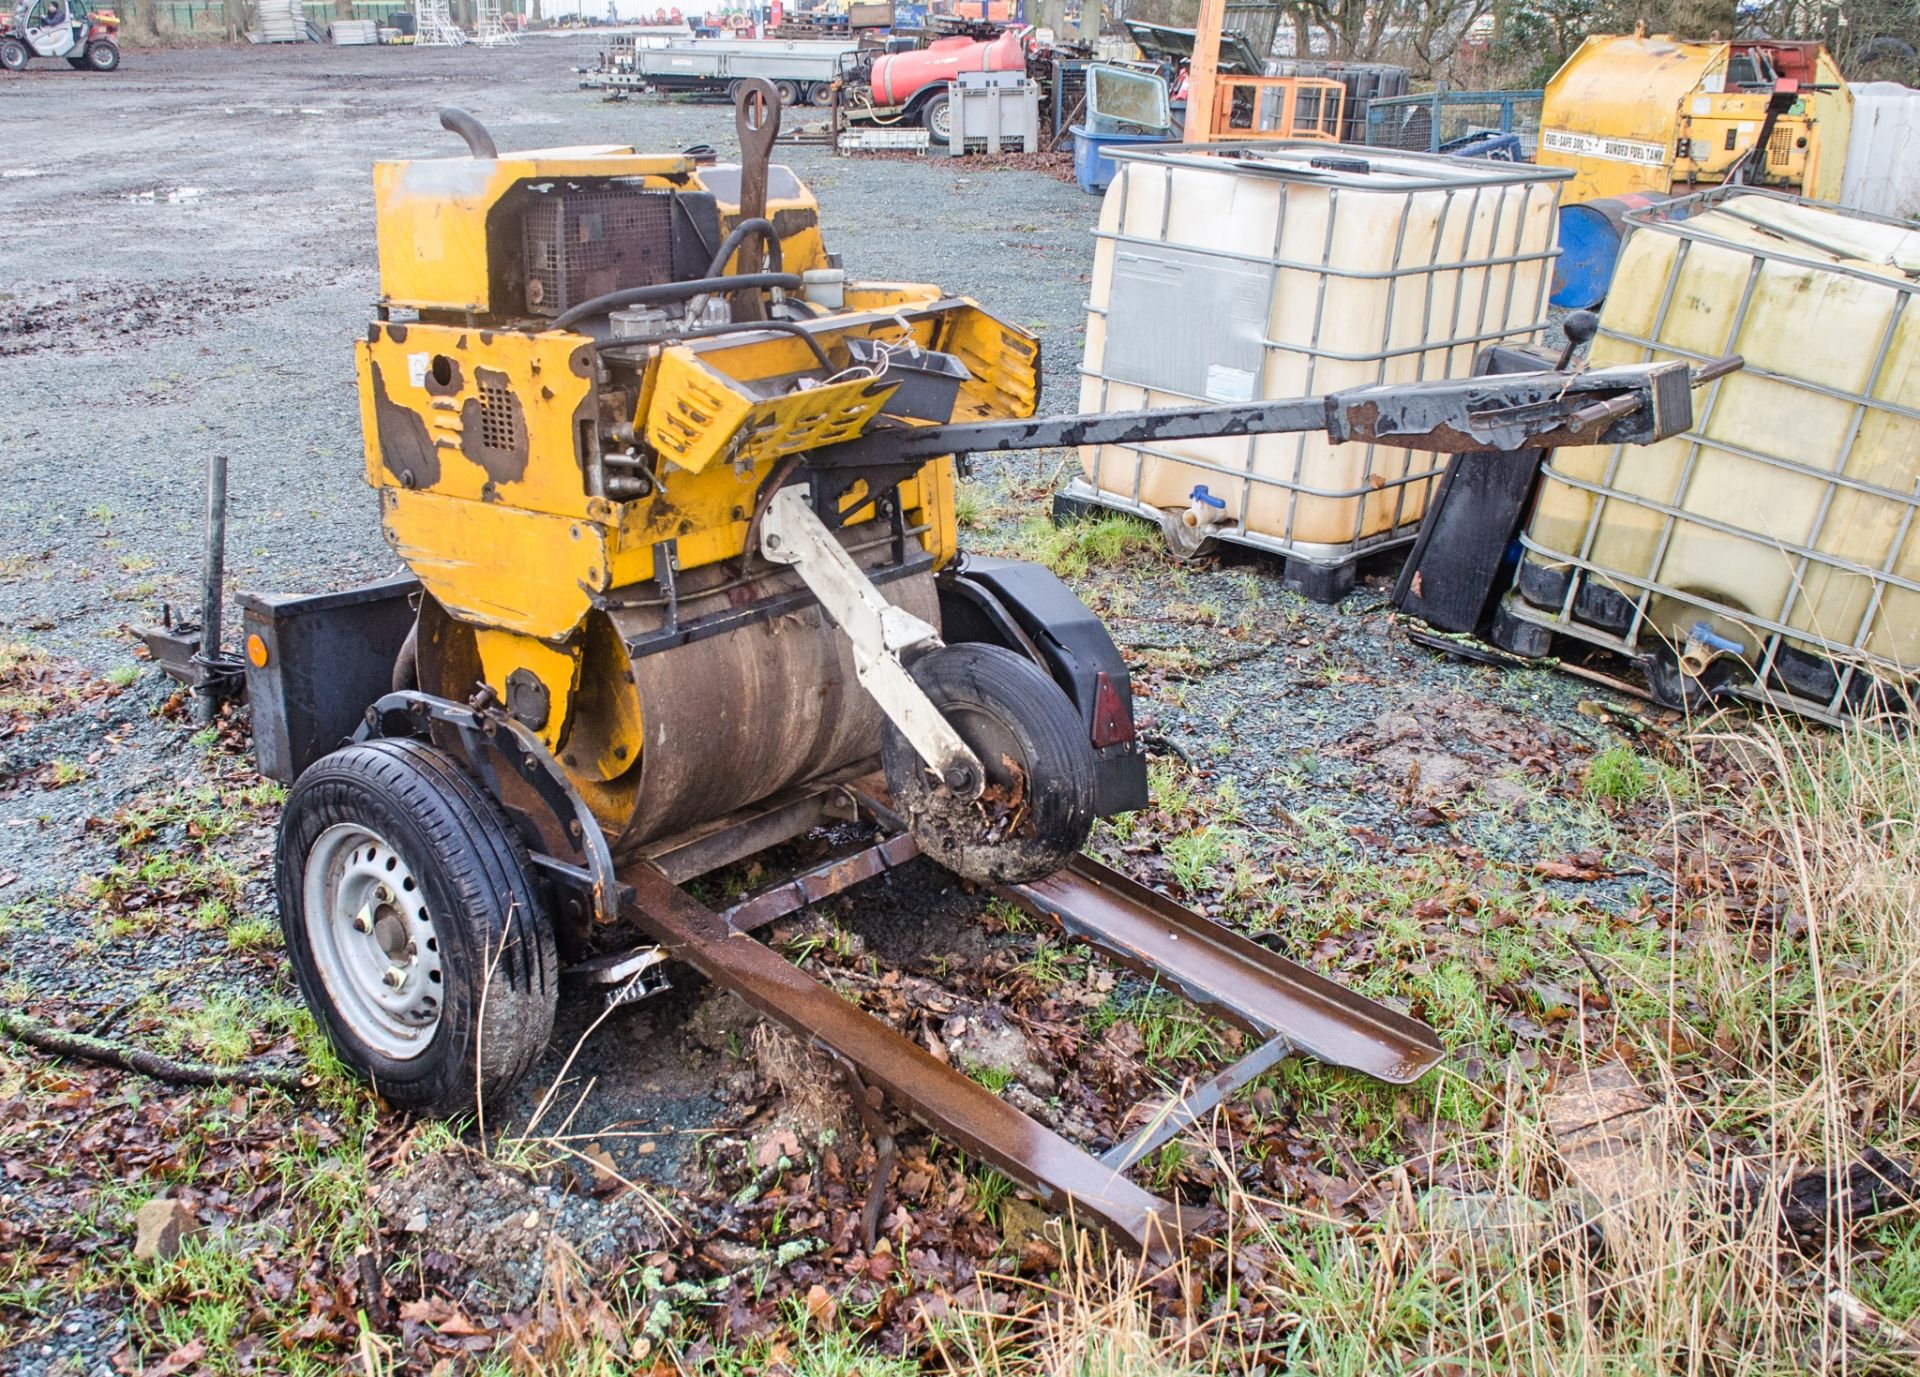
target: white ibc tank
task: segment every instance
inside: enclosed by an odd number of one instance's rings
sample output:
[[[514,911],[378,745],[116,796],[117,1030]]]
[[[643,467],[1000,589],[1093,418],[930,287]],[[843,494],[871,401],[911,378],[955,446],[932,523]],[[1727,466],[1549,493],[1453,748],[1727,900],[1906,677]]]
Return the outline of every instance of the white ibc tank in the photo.
[[[1892,82],[1851,83],[1854,107],[1841,200],[1847,207],[1897,219],[1920,215],[1920,91]]]
[[[1362,385],[1465,375],[1481,346],[1531,339],[1547,309],[1561,170],[1304,142],[1281,141],[1230,147],[1111,151],[1121,170],[1102,203],[1083,367],[1082,412],[1301,397]],[[1429,453],[1358,444],[1333,445],[1318,434],[1225,438],[1130,447],[1084,447],[1080,459],[1099,501],[1144,512],[1185,510],[1197,485],[1227,504],[1214,534],[1325,564],[1345,562],[1364,549],[1411,537],[1444,461]]]

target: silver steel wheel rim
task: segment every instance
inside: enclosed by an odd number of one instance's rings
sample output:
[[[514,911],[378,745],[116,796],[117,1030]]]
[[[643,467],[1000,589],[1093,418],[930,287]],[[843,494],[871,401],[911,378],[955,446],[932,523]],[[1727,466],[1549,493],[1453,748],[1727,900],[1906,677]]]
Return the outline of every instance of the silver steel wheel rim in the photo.
[[[314,963],[334,1010],[355,1037],[385,1058],[407,1061],[424,1053],[440,1021],[444,997],[442,955],[423,889],[405,862],[385,839],[361,825],[342,823],[325,830],[309,852],[303,878],[303,918]]]
[[[937,141],[943,143],[950,141],[951,133],[952,107],[951,102],[944,102],[935,107],[930,122],[930,136]]]

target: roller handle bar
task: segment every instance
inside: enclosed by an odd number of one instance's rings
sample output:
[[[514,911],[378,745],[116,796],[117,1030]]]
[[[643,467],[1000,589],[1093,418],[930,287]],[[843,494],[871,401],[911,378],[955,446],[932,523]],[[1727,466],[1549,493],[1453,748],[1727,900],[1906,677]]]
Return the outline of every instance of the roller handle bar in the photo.
[[[1597,443],[1650,443],[1682,432],[1692,424],[1689,390],[1742,367],[1736,354],[1693,369],[1679,360],[1568,372],[1552,370],[1361,387],[1319,397],[931,426],[888,425],[809,453],[805,466],[820,469],[897,465],[953,454],[1323,431],[1335,442],[1381,443],[1446,453]]]

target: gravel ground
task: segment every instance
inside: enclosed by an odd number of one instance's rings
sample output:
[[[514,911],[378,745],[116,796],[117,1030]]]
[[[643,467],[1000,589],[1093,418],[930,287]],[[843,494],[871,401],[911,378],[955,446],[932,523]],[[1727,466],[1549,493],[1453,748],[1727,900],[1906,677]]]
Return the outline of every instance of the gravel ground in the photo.
[[[451,103],[480,116],[504,148],[609,141],[662,150],[708,141],[730,157],[737,148],[727,107],[653,101],[611,103],[575,88],[569,69],[592,58],[588,39],[536,39],[512,49],[247,48],[133,53],[111,78],[46,66],[0,82],[0,127],[114,131],[99,153],[57,156],[53,139],[12,139],[0,156],[0,381],[14,405],[0,497],[0,642],[26,642],[61,664],[61,703],[0,743],[0,913],[34,910],[36,938],[0,937],[8,997],[111,1010],[186,969],[217,986],[288,989],[276,951],[232,960],[214,933],[101,930],[60,898],[122,859],[116,817],[137,801],[182,785],[244,790],[243,741],[197,741],[154,670],[129,685],[107,679],[132,658],[131,629],[196,596],[205,455],[231,457],[230,586],[271,592],[343,586],[391,571],[365,483],[351,352],[376,292],[369,166],[375,159],[456,152],[433,112]],[[1179,567],[1151,555],[1079,581],[1146,674],[1153,731],[1217,792],[1230,785],[1244,827],[1306,847],[1457,843],[1517,867],[1607,845],[1604,821],[1564,802],[1571,763],[1615,736],[1592,687],[1546,674],[1500,675],[1413,647],[1384,608],[1387,571],[1329,610],[1282,590],[1277,564],[1231,556]],[[1053,175],[944,161],[850,160],[801,145],[780,151],[819,196],[829,243],[860,276],[939,282],[1040,333],[1049,410],[1073,408],[1097,202]],[[680,1029],[699,992],[679,992],[609,1018],[573,1071],[597,1085],[574,1130],[657,1135],[651,1148],[615,1152],[623,1169],[664,1180],[693,1166],[692,1136],[727,1127],[728,1058]],[[970,905],[934,876],[907,874],[893,893],[843,900],[844,915],[867,907],[872,940],[906,960],[935,908],[964,947]],[[976,476],[989,504],[980,541],[1015,548],[1067,456],[995,457]],[[270,800],[230,842],[235,909],[269,917]],[[571,1007],[536,1083],[544,1087],[594,1010]],[[1425,818],[1409,815],[1415,793],[1436,804]]]
[[[12,127],[115,128],[114,157],[73,161],[0,153],[1,280],[0,369],[8,395],[63,400],[16,417],[0,504],[0,640],[25,641],[97,678],[130,662],[132,629],[157,619],[163,602],[196,606],[206,454],[230,456],[229,588],[281,591],[347,586],[391,571],[365,483],[351,349],[377,292],[369,166],[375,159],[456,153],[435,112],[457,104],[485,121],[503,148],[618,141],[651,151],[708,142],[736,156],[730,107],[682,102],[610,102],[575,87],[572,69],[593,59],[590,39],[557,37],[494,51],[248,47],[135,53],[112,79],[45,66],[0,84],[0,121]],[[801,144],[779,150],[821,199],[831,245],[867,278],[938,281],[1042,333],[1047,394],[1062,408],[1073,401],[1095,201],[1056,177],[931,160],[847,160]],[[177,716],[159,715],[170,687],[152,670],[135,686],[44,721],[7,743],[0,778],[0,905],[36,906],[115,863],[114,831],[99,824],[152,790],[221,773]],[[632,1127],[631,1100],[650,1105],[646,1124],[706,1126],[719,1108],[698,1048],[659,1033],[653,1010],[632,1010],[610,1019],[584,1072],[615,1081],[605,1119]],[[47,913],[57,940],[10,944],[9,974],[39,998],[60,990],[80,1006],[111,1007],[137,994],[161,963],[217,961],[219,944],[176,934],[128,935],[106,943],[107,960],[75,974],[68,942],[99,940]],[[271,914],[264,841],[243,858],[247,905]],[[70,759],[86,776],[57,788],[18,787]],[[627,1164],[659,1173],[686,1165],[678,1151]],[[592,1013],[575,1009],[555,1041],[563,1051]]]

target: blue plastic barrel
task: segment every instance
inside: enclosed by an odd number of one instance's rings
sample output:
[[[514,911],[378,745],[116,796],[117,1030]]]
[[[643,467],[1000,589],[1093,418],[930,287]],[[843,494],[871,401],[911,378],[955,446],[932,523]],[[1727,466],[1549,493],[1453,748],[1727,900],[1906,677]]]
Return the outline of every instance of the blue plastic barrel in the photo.
[[[1114,161],[1102,151],[1108,146],[1140,144],[1165,144],[1175,137],[1170,133],[1125,134],[1119,133],[1094,133],[1079,124],[1071,127],[1073,137],[1075,174],[1082,191],[1094,194],[1103,192],[1118,173]]]
[[[1551,304],[1570,309],[1591,309],[1603,302],[1611,282],[1623,241],[1630,227],[1623,221],[1626,212],[1651,206],[1672,198],[1654,193],[1630,193],[1623,196],[1560,206],[1558,225],[1560,255],[1555,264]]]
[[[1523,148],[1518,135],[1494,130],[1477,130],[1470,134],[1441,144],[1439,152],[1454,157],[1516,163],[1525,161]]]

